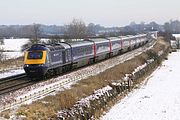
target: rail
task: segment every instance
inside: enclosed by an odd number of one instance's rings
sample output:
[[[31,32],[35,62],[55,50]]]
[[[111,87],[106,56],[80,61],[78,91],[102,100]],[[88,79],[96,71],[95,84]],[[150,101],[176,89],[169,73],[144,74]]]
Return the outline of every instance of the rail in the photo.
[[[21,88],[27,83],[29,82],[27,77],[25,73],[20,74],[16,75],[15,75],[0,79],[0,95],[6,94],[6,93],[17,90]]]
[[[26,74],[25,73],[21,73],[21,74],[14,75],[3,78],[0,79],[0,84],[2,84],[9,81],[17,79],[24,77],[26,77]]]

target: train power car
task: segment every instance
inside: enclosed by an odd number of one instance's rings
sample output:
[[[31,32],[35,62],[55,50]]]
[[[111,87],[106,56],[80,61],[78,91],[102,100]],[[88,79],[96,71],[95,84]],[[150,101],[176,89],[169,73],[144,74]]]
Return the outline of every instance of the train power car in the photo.
[[[55,72],[57,73],[62,71],[62,66],[64,66],[67,64],[71,63],[71,50],[69,45],[62,43],[60,44],[52,45],[48,45],[36,44],[32,45],[25,53],[24,68],[25,71],[28,76],[32,78],[37,76],[41,77],[44,76],[49,70],[49,74],[51,74]]]
[[[68,71],[72,69],[87,65],[93,63],[97,61],[103,60],[108,58],[138,47],[148,42],[148,40],[153,39],[151,34],[155,34],[154,33],[150,33],[147,38],[147,34],[142,34],[134,36],[117,37],[101,38],[96,38],[86,39],[82,41],[68,42],[61,42],[57,44],[45,44],[47,45],[39,44],[35,44],[33,45],[25,52],[24,69],[27,75],[31,78],[36,78],[50,75],[59,74],[65,71]]]

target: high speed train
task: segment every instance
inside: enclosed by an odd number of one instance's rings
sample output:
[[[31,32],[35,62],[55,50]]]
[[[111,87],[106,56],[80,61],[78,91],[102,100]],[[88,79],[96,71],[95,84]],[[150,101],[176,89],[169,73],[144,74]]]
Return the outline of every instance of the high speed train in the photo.
[[[85,39],[81,41],[69,42],[62,42],[55,44],[36,44],[32,45],[29,49],[25,51],[24,68],[25,71],[27,75],[31,78],[38,78],[51,75],[58,74],[62,73],[62,72],[71,70],[75,68],[76,68],[90,64],[118,55],[122,53],[139,47],[143,45],[152,39],[153,39],[149,33],[147,34],[141,34],[133,36],[116,37],[100,38],[95,38]]]

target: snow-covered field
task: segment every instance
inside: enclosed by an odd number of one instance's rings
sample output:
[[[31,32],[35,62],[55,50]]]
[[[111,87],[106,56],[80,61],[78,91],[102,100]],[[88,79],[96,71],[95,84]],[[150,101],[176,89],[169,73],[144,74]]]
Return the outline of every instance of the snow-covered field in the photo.
[[[23,52],[21,52],[21,46],[28,42],[29,39],[23,38],[25,39],[4,39],[4,45],[1,45],[1,46],[4,50],[13,51],[15,52],[3,52],[3,53],[5,57],[4,59],[8,59],[15,58],[22,56],[23,56]]]
[[[3,78],[16,75],[18,74],[25,73],[23,69],[21,68],[22,69],[10,70],[6,72],[0,73],[0,79]]]
[[[19,51],[17,52],[3,52],[4,58],[4,60],[12,59],[13,58],[17,58],[23,56],[24,54],[25,53]]]
[[[180,34],[173,34],[174,37],[179,38],[180,38]]]
[[[20,51],[21,50],[21,46],[26,43],[27,43],[29,39],[23,38],[25,39],[4,39],[4,45],[3,46],[4,50],[9,50]]]
[[[139,89],[135,90],[117,104],[111,108],[109,112],[102,116],[101,120],[180,120],[180,76],[179,72],[180,66],[180,51],[178,51],[178,52],[170,54],[167,60],[163,62],[162,66],[157,69],[149,78],[150,79],[146,79],[142,86]]]
[[[0,47],[1,47],[5,50],[14,51],[16,52],[4,52],[5,58],[6,59],[16,58],[22,56],[23,56],[23,54],[25,53],[21,52],[21,49],[22,45],[23,45],[28,42],[29,39],[27,38],[22,38],[18,39],[4,39],[4,45],[0,45]],[[48,39],[42,39],[40,40],[46,42]]]

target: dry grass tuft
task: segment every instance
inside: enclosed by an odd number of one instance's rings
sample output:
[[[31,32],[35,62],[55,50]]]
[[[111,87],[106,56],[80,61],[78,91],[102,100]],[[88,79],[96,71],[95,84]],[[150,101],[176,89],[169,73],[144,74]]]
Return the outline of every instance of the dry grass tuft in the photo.
[[[2,117],[7,118],[5,119],[10,119],[10,110],[7,110],[0,113],[1,118]]]

